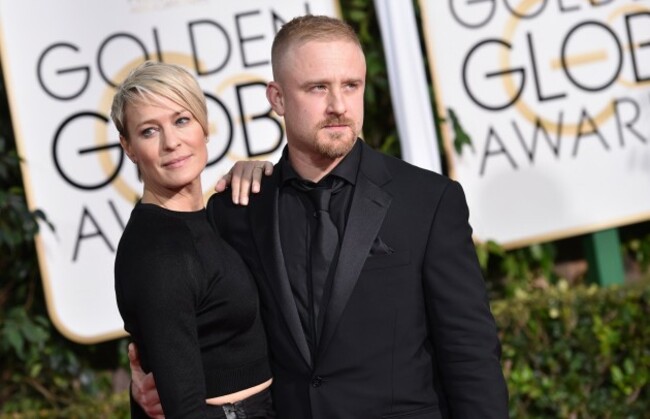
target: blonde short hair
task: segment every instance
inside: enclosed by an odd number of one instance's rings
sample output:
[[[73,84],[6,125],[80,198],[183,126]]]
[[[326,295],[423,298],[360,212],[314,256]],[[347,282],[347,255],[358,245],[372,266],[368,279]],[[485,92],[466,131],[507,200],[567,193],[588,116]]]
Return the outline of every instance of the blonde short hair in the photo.
[[[341,20],[327,16],[317,15],[303,15],[295,18],[283,25],[276,35],[273,42],[271,56],[273,75],[274,79],[277,80],[280,72],[280,67],[283,57],[290,48],[296,45],[311,41],[327,41],[342,40],[351,42],[357,45],[361,51],[363,49],[354,29],[348,24]]]
[[[163,97],[176,103],[189,111],[197,120],[201,126],[205,135],[208,136],[208,127],[207,108],[205,96],[196,79],[184,68],[178,65],[150,61],[146,61],[132,70],[126,78],[118,87],[113,99],[111,110],[111,118],[121,136],[128,140],[127,131],[127,119],[125,111],[126,106],[140,101],[157,97]]]

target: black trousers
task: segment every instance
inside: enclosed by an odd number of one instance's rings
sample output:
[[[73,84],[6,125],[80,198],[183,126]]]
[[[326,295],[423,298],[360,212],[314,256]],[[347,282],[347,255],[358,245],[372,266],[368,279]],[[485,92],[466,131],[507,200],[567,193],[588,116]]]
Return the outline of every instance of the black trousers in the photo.
[[[260,392],[240,401],[233,403],[227,403],[223,405],[210,405],[211,417],[222,419],[271,419],[276,418],[272,405],[272,401],[270,389],[266,388]]]

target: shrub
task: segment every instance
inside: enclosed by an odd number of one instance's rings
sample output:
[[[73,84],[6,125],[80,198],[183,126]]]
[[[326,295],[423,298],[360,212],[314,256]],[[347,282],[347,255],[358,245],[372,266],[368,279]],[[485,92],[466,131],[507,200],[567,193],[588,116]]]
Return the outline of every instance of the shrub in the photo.
[[[511,416],[517,418],[538,417],[563,418],[647,418],[650,408],[650,283],[645,282],[634,285],[599,288],[594,286],[569,289],[564,283],[536,295],[524,295],[514,299],[495,303],[493,309],[501,334],[504,369],[510,392]]]

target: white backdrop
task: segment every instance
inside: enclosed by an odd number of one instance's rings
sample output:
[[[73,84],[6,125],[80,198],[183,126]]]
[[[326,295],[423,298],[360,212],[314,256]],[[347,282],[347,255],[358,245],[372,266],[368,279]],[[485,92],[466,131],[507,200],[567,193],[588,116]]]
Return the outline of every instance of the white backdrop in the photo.
[[[204,175],[204,186],[209,194],[214,183],[236,160],[247,158],[277,159],[284,141],[284,130],[278,119],[270,115],[263,86],[271,78],[270,49],[274,34],[284,22],[304,13],[338,15],[338,6],[334,0],[282,1],[243,0],[233,1],[205,0],[19,0],[0,0],[0,50],[19,153],[24,159],[23,172],[29,207],[42,209],[55,227],[55,232],[42,225],[37,247],[50,317],[61,332],[73,341],[90,343],[123,335],[122,322],[114,302],[113,279],[114,252],[133,204],[141,189],[134,167],[121,153],[116,130],[108,120],[114,85],[122,80],[130,68],[148,58],[185,65],[195,74],[207,95],[211,128],[209,148],[210,164]]]
[[[375,7],[381,30],[383,46],[387,63],[392,103],[400,139],[402,158],[412,164],[440,173],[441,169],[440,155],[425,71],[424,61],[421,52],[420,41],[412,1],[374,0]]]
[[[446,116],[443,133],[451,173],[465,188],[476,238],[480,240],[493,239],[508,247],[574,235],[650,219],[650,0],[558,1],[532,0],[490,0],[471,2],[464,0],[421,0],[427,45],[440,114]],[[458,153],[454,148],[450,109],[454,112],[472,142]]]

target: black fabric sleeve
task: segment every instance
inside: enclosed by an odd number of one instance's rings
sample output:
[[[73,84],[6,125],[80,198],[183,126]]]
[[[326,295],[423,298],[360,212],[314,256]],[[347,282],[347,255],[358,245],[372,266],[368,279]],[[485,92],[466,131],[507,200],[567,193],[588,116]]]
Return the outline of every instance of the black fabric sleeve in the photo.
[[[439,200],[429,235],[424,268],[424,280],[429,319],[438,368],[451,417],[508,418],[508,399],[507,390],[500,363],[500,346],[495,322],[491,313],[485,285],[472,240],[472,230],[468,222],[469,213],[462,188],[457,182],[450,182]]]
[[[127,328],[138,346],[144,370],[153,374],[166,418],[198,418],[207,417],[206,395],[200,348],[197,333],[196,316],[198,293],[203,272],[189,232],[173,232],[166,226],[159,236],[146,238],[139,234],[131,234],[121,246],[116,265],[116,272],[118,304]]]

